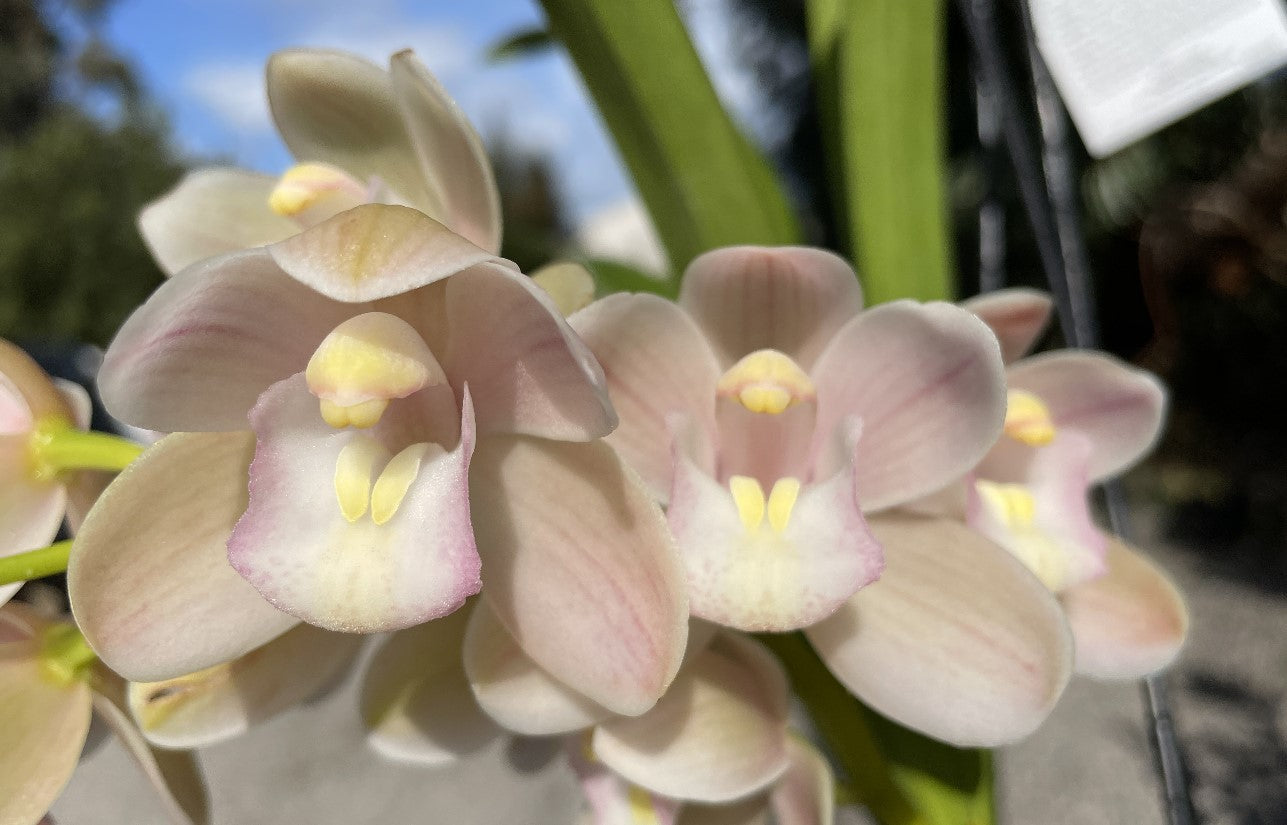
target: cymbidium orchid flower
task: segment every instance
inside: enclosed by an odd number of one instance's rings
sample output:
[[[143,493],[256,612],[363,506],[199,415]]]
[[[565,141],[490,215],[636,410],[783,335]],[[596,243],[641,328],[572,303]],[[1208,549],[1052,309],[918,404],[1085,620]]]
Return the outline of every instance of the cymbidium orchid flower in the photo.
[[[125,324],[106,354],[99,381],[107,407],[130,424],[179,433],[162,440],[110,487],[77,538],[68,574],[74,611],[91,644],[118,672],[142,682],[170,678],[228,661],[277,636],[301,619],[332,630],[367,632],[408,627],[452,613],[482,586],[479,561],[486,561],[486,597],[536,660],[619,713],[639,713],[653,703],[674,674],[683,646],[687,603],[663,517],[609,447],[595,440],[615,424],[598,367],[544,292],[511,266],[409,207],[367,203],[277,244],[208,260],[170,278]]]
[[[648,295],[614,295],[594,303],[569,319],[603,366],[621,425],[608,439],[663,501],[687,568],[693,615],[736,628],[778,631],[803,628],[833,672],[864,701],[901,723],[958,745],[995,745],[1025,736],[1046,716],[1069,677],[1071,653],[1066,623],[1054,598],[1002,549],[952,521],[891,512],[892,508],[940,488],[974,466],[998,437],[1005,414],[1005,394],[997,342],[987,327],[960,307],[900,301],[865,311],[853,269],[831,253],[812,249],[733,248],[706,253],[687,268],[678,305]]]
[[[1009,397],[1005,434],[969,476],[957,502],[969,524],[1014,554],[1061,599],[1074,635],[1076,672],[1104,678],[1137,678],[1164,668],[1180,653],[1189,620],[1182,598],[1167,576],[1138,551],[1094,525],[1088,505],[1089,487],[1132,468],[1151,448],[1161,432],[1166,394],[1156,378],[1100,352],[1054,351],[1022,359],[1047,323],[1051,304],[1046,296],[1025,290],[1008,290],[979,297],[965,304],[995,330],[1006,356]]]
[[[462,610],[445,620],[394,634],[373,656],[364,682],[362,708],[372,746],[390,758],[432,766],[446,764],[504,735],[567,736],[575,763],[592,753],[593,763],[658,796],[668,805],[724,806],[764,792],[791,771],[796,753],[787,734],[788,686],[780,665],[759,643],[740,634],[695,620],[685,660],[671,686],[652,709],[636,717],[619,715],[572,689],[526,655],[485,600],[466,617]]]
[[[0,338],[0,559],[44,547],[55,538],[66,514],[78,522],[94,499],[89,493],[98,479],[87,477],[97,474],[72,470],[84,457],[85,443],[77,435],[89,426],[90,399],[79,385],[49,377],[23,350]],[[23,582],[0,583],[0,605],[8,601]],[[102,446],[91,441],[89,450]],[[34,570],[39,575],[47,575],[47,571]],[[126,444],[125,453],[135,452]]]
[[[393,55],[387,72],[357,56],[337,51],[300,49],[278,52],[269,61],[266,74],[268,100],[279,132],[300,163],[278,178],[238,169],[216,168],[191,171],[172,192],[149,206],[139,218],[140,231],[161,268],[170,275],[208,257],[276,242],[363,202],[401,203],[423,212],[490,253],[500,246],[500,208],[492,171],[478,135],[439,83],[408,50]]]
[[[40,822],[69,779],[79,759],[94,711],[115,732],[158,794],[170,818],[177,823],[197,825],[208,821],[206,794],[199,772],[190,754],[153,750],[139,733],[126,708],[125,684],[117,675],[99,666],[74,625],[48,619],[19,601],[0,606],[0,824],[29,825]]]

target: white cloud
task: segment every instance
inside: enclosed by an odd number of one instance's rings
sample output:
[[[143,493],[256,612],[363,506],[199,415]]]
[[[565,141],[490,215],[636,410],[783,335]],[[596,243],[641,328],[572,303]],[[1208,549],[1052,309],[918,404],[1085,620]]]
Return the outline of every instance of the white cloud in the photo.
[[[261,61],[225,61],[197,66],[184,75],[183,84],[185,92],[200,102],[233,131],[244,136],[272,133],[273,127],[264,89],[264,69]]]

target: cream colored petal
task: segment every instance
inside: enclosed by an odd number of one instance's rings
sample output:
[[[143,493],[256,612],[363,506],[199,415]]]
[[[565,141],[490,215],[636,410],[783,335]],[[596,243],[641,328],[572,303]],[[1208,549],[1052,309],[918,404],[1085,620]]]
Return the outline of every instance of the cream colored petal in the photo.
[[[673,303],[652,295],[615,294],[595,302],[568,319],[603,367],[609,395],[621,424],[606,439],[643,478],[656,500],[668,501],[672,483],[672,458],[667,418],[676,414],[686,415],[698,432],[702,453],[695,458],[701,469],[714,470],[714,454],[709,444],[715,431],[715,397],[721,369],[703,332],[685,312]]]
[[[525,653],[563,683],[616,713],[639,714],[651,707],[673,678],[682,656],[687,632],[688,606],[683,573],[660,509],[650,500],[640,481],[602,441],[580,444],[524,437],[494,436],[479,439],[470,474],[470,494],[477,545],[484,567],[484,594]]]
[[[775,658],[751,638],[727,633],[718,637],[686,667],[653,709],[640,717],[607,720],[595,729],[591,745],[596,756],[624,778],[651,791],[677,799],[706,802],[729,802],[765,788],[788,768],[786,725],[787,680]]]
[[[358,206],[267,248],[273,259],[288,275],[330,299],[346,303],[374,301],[431,284],[482,262],[497,260],[493,254],[480,248],[437,221],[412,208],[399,205],[374,203]]]
[[[862,309],[862,292],[853,269],[836,254],[820,249],[800,247],[744,247],[726,247],[705,253],[692,261],[685,273],[679,303],[707,333],[721,362],[726,366],[759,349],[774,349],[784,352],[808,370],[839,329]]]
[[[798,736],[792,735],[787,743],[791,766],[770,792],[770,800],[778,825],[833,825],[835,813],[835,782],[833,773],[827,759],[814,747]]]
[[[1164,572],[1140,552],[1119,539],[1109,536],[1106,575],[1066,590],[1061,596],[1075,640],[1077,673],[1111,679],[1139,678],[1165,668],[1175,660],[1187,636],[1189,617],[1182,595]]]
[[[473,611],[464,643],[464,668],[475,697],[484,711],[499,724],[515,733],[537,736],[568,733],[586,728],[611,716],[611,712],[579,694],[550,675],[525,654],[486,601],[482,599]]]
[[[1049,323],[1052,307],[1051,298],[1045,293],[1023,287],[999,290],[974,297],[961,303],[962,307],[974,313],[992,329],[1000,344],[1003,360],[1008,364],[1020,358],[1028,352]]]
[[[82,681],[63,686],[54,681],[44,672],[38,660],[39,641],[36,637],[0,644],[0,823],[7,825],[32,825],[44,816],[71,776],[80,756],[90,721],[90,690]]]
[[[870,518],[868,523],[885,549],[886,567],[881,579],[863,589],[831,617],[805,632],[834,675],[858,698],[900,724],[960,747],[991,747],[1016,741],[1031,733],[1049,714],[1072,673],[1072,641],[1063,613],[1054,596],[1009,553],[963,525],[952,521],[894,512]]]
[[[568,316],[587,306],[594,300],[595,284],[592,276],[583,266],[570,262],[556,262],[543,267],[531,275],[533,282],[548,294],[563,315]]]
[[[435,216],[444,213],[437,194],[428,187],[388,73],[363,58],[342,51],[318,49],[292,49],[274,53],[267,66],[267,92],[272,114],[284,141],[298,160],[327,162],[360,179],[377,178],[422,211]]]
[[[238,250],[261,246],[281,240],[299,231],[299,224],[273,211],[269,205],[269,198],[278,180],[268,175],[232,168],[208,168],[192,170],[170,191],[144,208],[138,219],[140,234],[160,267],[167,275],[171,275],[203,259]]]
[[[389,78],[409,136],[429,189],[434,191],[443,212],[433,215],[458,233],[491,252],[500,251],[501,217],[500,198],[485,147],[461,109],[420,61],[409,50],[397,53],[391,58]]]
[[[482,712],[471,693],[462,662],[462,647],[469,610],[464,608],[444,618],[394,633],[381,645],[369,663],[361,695],[361,712],[369,730],[368,741],[376,751],[391,759],[433,766],[448,764],[487,745],[503,732]]]
[[[246,475],[254,445],[253,434],[247,433],[179,433],[164,438],[126,469],[100,498],[76,537],[67,574],[72,611],[90,644],[107,665],[128,678],[149,682],[179,676],[240,657],[289,629],[297,620],[271,606],[228,564],[226,542],[246,506]]]
[[[319,693],[341,676],[360,648],[361,636],[333,633],[303,624],[231,662],[161,682],[131,682],[128,687],[129,712],[150,743],[166,748],[197,748],[234,738],[260,722]]]

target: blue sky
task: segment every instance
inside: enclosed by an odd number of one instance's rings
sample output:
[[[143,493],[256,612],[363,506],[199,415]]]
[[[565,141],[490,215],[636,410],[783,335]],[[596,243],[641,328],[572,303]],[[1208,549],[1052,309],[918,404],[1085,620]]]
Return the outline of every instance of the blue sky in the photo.
[[[139,70],[149,90],[170,113],[179,144],[195,156],[219,158],[267,172],[283,171],[292,161],[273,131],[263,91],[263,62],[274,50],[295,46],[324,46],[352,50],[382,64],[395,51],[408,46],[435,72],[484,134],[503,128],[516,143],[553,156],[563,193],[577,219],[631,196],[632,188],[570,62],[559,52],[497,65],[485,60],[488,47],[507,34],[542,24],[542,14],[533,0],[315,0],[120,0],[113,8],[104,34]],[[719,59],[719,0],[695,2],[693,20],[699,46],[713,62],[717,85],[735,105],[746,103],[746,84]]]

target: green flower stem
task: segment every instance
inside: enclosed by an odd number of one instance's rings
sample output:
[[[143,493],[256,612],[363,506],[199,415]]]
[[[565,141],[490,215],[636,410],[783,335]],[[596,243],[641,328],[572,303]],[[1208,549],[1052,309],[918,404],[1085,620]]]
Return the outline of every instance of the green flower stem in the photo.
[[[26,581],[60,573],[66,570],[72,544],[72,540],[65,540],[46,547],[0,558],[0,585]]]
[[[129,465],[143,451],[143,447],[124,438],[104,433],[79,430],[65,425],[38,428],[32,436],[31,445],[36,463],[41,473],[53,474],[70,470],[89,470],[120,471]]]
[[[790,675],[794,690],[805,704],[829,751],[847,776],[841,786],[855,795],[858,802],[867,806],[883,825],[928,825],[928,821],[915,811],[893,782],[890,770],[866,721],[866,709],[831,675],[801,633],[761,634],[757,637],[776,654]]]

